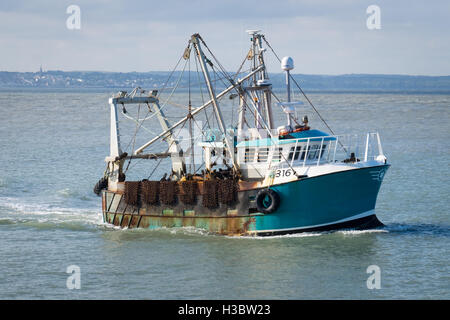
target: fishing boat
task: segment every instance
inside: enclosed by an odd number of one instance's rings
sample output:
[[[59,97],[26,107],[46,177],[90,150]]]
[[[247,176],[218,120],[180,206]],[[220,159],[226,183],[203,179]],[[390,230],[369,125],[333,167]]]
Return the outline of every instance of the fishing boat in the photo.
[[[199,34],[192,34],[178,62],[184,64],[183,72],[171,73],[169,77],[187,80],[188,88],[184,87],[185,104],[170,102],[175,90],[179,88],[180,81],[167,81],[166,85],[171,84],[169,98],[163,100],[161,92],[168,88],[145,90],[138,87],[130,92],[121,91],[110,98],[110,154],[106,157],[107,169],[93,190],[102,197],[103,222],[122,228],[162,228],[195,227],[214,234],[234,236],[264,236],[348,228],[365,229],[383,226],[375,214],[376,199],[385,174],[389,167],[377,131],[358,135],[335,135],[290,72],[295,67],[292,57],[280,58],[260,30],[249,30],[250,48],[237,73],[229,73],[220,63]],[[286,90],[281,93],[273,89],[265,61],[270,53],[278,60],[285,75]],[[307,116],[297,117],[299,110],[304,108],[308,104],[325,124],[325,131],[313,128]],[[126,150],[119,132],[119,123],[131,121],[136,129]],[[138,178],[130,178],[130,169],[137,160],[140,164]],[[156,121],[161,128],[158,134],[150,134],[155,127],[155,122],[146,126],[147,121]],[[170,103],[178,106],[180,111],[168,113]],[[229,108],[231,100],[238,102],[237,109]],[[276,126],[276,115],[285,122]],[[135,138],[146,128],[142,139]],[[195,79],[199,89],[191,89]],[[194,100],[193,95],[201,95],[202,99]],[[295,94],[302,99],[291,101]]]

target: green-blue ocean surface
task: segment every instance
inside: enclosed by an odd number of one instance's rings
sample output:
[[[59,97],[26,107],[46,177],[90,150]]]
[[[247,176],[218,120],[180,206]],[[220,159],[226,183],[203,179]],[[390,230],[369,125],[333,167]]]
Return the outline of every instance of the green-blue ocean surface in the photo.
[[[450,218],[449,213],[450,95],[380,94],[313,94],[309,96],[336,134],[380,132],[384,151],[391,165],[380,190],[376,208],[377,216],[386,226],[380,230],[364,231],[342,231],[261,238],[235,238],[211,235],[197,229],[131,230],[118,230],[102,223],[101,200],[91,191],[105,169],[104,157],[109,153],[109,116],[108,99],[112,91],[14,91],[2,90],[0,99],[0,299],[450,299]],[[178,94],[172,98],[176,102],[165,110],[170,121],[186,113],[187,94]],[[157,125],[147,126],[142,139],[134,142],[128,138],[135,128],[134,123],[123,120],[121,126],[131,125],[131,132],[123,131],[123,143],[140,145],[160,130]],[[81,289],[68,289],[68,266],[79,266]],[[137,177],[144,178],[150,174],[155,163],[148,160],[132,164]],[[369,289],[367,268],[374,265],[380,269],[380,289]],[[228,121],[236,120],[237,101],[226,98],[222,106]],[[308,114],[312,127],[328,131],[305,104],[298,115]],[[157,168],[154,176],[159,178],[168,166]],[[286,117],[276,109],[277,125]],[[193,105],[199,105],[200,100],[194,100]]]

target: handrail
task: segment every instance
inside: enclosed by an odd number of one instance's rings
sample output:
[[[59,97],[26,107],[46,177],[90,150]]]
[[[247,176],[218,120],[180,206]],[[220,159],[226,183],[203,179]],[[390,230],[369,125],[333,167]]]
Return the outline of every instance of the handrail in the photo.
[[[317,166],[324,163],[335,163],[337,158],[343,157],[341,160],[353,161],[353,157],[358,161],[367,161],[376,159],[378,156],[383,155],[380,138],[378,132],[368,132],[367,134],[361,135],[352,134],[344,135],[335,135],[303,138],[291,139],[284,139],[282,144],[275,144],[269,147],[269,154],[267,156],[267,163],[271,163],[275,151],[283,146],[283,152],[286,156],[284,161],[280,158],[280,167],[287,164],[291,167],[299,164],[304,167],[314,165],[313,162]],[[268,148],[264,145],[262,146],[246,146],[244,147],[254,149],[255,154],[261,148]],[[312,159],[308,159],[312,152],[315,154]],[[328,152],[325,156],[325,148],[328,148]],[[312,143],[321,141],[318,145]],[[243,161],[247,163],[252,163],[252,161],[247,161]],[[296,153],[299,156],[296,158]]]
[[[319,165],[321,157],[323,146],[324,138],[322,138],[321,145],[319,150],[319,154],[317,162],[317,165]]]

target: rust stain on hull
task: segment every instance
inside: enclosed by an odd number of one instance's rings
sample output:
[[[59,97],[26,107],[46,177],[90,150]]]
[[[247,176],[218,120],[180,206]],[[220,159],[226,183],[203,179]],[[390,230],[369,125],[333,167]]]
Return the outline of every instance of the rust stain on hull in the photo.
[[[215,234],[228,235],[243,235],[252,234],[251,229],[252,223],[255,223],[255,218],[250,216],[244,217],[177,217],[157,216],[122,213],[113,213],[107,212],[105,215],[105,221],[116,226],[123,228],[147,228],[152,229],[163,228],[186,227],[193,227],[206,230],[207,231]]]
[[[124,194],[120,192],[104,191],[102,195],[103,220],[107,223],[123,228],[150,228],[148,229],[183,227],[193,227],[206,230],[206,231],[214,234],[229,235],[245,235],[254,234],[255,226],[255,217],[249,214],[252,203],[249,199],[252,194],[253,190],[245,190],[251,185],[247,185],[239,191],[236,201],[231,205],[221,204],[215,208],[207,208],[202,205],[202,194],[198,195],[196,203],[187,205],[179,201],[172,205],[149,204],[140,202],[135,205],[126,203]]]
[[[239,192],[237,192],[237,199],[231,204],[225,204],[221,203],[215,208],[208,208],[202,205],[203,192],[198,194],[195,203],[190,204],[186,204],[179,200],[172,205],[150,204],[140,200],[135,204],[131,204],[127,203],[124,193],[119,191],[111,191],[107,190],[103,191],[102,198],[103,220],[107,223],[123,228],[150,228],[148,229],[183,227],[193,227],[205,230],[210,233],[226,235],[245,235],[254,234],[255,226],[255,218],[250,214],[253,203],[250,199],[255,191],[249,188],[255,187],[255,183],[247,183],[239,185]],[[199,184],[200,191],[203,191],[203,184]]]

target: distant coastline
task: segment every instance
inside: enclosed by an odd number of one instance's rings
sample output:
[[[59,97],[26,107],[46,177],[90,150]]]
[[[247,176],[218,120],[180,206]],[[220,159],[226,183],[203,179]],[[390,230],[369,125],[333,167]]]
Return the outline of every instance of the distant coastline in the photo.
[[[74,71],[49,71],[27,72],[14,72],[0,71],[0,89],[44,89],[57,89],[66,90],[88,89],[97,90],[126,89],[138,86],[145,89],[163,88],[171,72],[158,71],[152,72],[126,72]],[[294,77],[304,90],[311,92],[334,93],[423,93],[450,94],[450,76],[430,76],[359,74],[333,75],[319,75],[293,74]],[[281,90],[284,86],[284,74],[269,74],[273,87]],[[187,88],[190,80],[186,72],[181,78],[179,86]],[[181,72],[175,72],[167,86],[174,86]],[[191,75],[191,79],[197,79],[197,75]],[[193,89],[198,85],[192,84]]]

